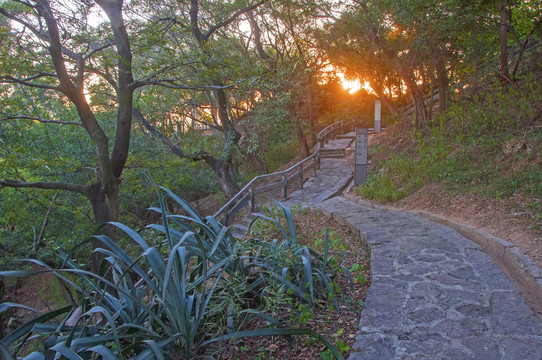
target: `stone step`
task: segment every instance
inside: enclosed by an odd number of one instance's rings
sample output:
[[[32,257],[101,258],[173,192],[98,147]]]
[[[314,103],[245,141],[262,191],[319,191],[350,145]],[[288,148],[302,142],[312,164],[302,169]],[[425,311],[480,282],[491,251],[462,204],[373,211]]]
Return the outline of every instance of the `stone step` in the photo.
[[[321,152],[323,154],[335,154],[335,153],[339,154],[344,154],[344,148],[332,149],[327,149],[323,148]]]
[[[345,151],[342,147],[341,149],[323,149],[321,153],[321,157],[324,158],[341,158],[345,156]]]
[[[338,153],[336,154],[323,154],[322,153],[321,158],[332,158],[337,159],[344,158],[345,154],[343,153]]]
[[[256,216],[252,214],[249,214],[238,223],[231,226],[231,230],[232,234],[235,238],[243,238],[247,233],[249,229],[249,227],[253,220]]]
[[[244,237],[247,233],[249,229],[249,226],[243,223],[239,223],[232,226],[230,230],[231,230],[232,234],[234,237],[239,239]]]

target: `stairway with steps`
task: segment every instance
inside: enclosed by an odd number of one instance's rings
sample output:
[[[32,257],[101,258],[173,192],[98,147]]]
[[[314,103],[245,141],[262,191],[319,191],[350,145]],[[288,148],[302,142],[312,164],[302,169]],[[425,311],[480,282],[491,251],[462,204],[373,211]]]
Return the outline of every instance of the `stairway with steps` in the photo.
[[[351,171],[345,158],[345,149],[351,145],[355,138],[355,133],[351,132],[343,135],[336,136],[325,145],[321,151],[321,157],[322,161],[321,165],[323,173],[331,173],[332,175],[322,178],[321,175],[307,179],[302,189],[293,193],[286,199],[280,201],[286,203],[289,201],[306,201],[321,202],[341,192],[348,184],[352,177]],[[258,213],[246,215],[242,220],[235,222],[230,228],[233,236],[237,238],[243,238],[247,233],[251,223]],[[318,169],[317,173],[321,172]]]
[[[328,158],[337,159],[345,157],[345,149],[351,145],[355,138],[355,133],[353,132],[335,136],[334,140],[329,143],[324,145],[323,149],[321,151],[321,158]]]

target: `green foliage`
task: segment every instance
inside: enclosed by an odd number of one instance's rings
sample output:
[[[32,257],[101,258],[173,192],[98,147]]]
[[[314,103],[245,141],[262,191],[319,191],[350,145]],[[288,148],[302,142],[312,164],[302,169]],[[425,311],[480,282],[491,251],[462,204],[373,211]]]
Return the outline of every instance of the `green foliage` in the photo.
[[[264,155],[266,165],[270,172],[276,171],[280,167],[299,154],[299,145],[295,142],[291,141],[287,143],[279,143],[274,145],[270,147],[269,151]]]
[[[330,259],[328,258],[329,236],[326,236],[324,254],[320,255],[313,250],[305,246],[300,246],[297,237],[291,210],[279,203],[279,209],[283,212],[286,222],[284,228],[276,218],[261,214],[252,223],[262,219],[274,223],[284,237],[286,241],[281,243],[275,241],[262,241],[261,253],[266,257],[273,258],[273,262],[265,265],[262,271],[272,271],[270,278],[275,280],[274,284],[279,286],[285,294],[290,294],[300,302],[305,303],[311,307],[317,306],[319,298],[332,300],[333,306],[337,309],[336,297],[332,279],[337,271],[337,267],[330,266]]]
[[[393,155],[391,159],[386,162],[385,166],[378,171],[371,174],[366,185],[360,186],[357,190],[358,194],[362,195],[369,198],[384,202],[394,202],[410,194],[425,184],[427,177],[424,171],[426,163],[422,162],[420,163],[407,156],[401,156]]]
[[[494,198],[508,197],[517,192],[536,197],[542,197],[542,171],[540,166],[542,157],[532,149],[542,143],[542,134],[538,128],[531,125],[536,111],[541,105],[538,95],[542,89],[539,83],[529,77],[521,81],[518,87],[513,89],[494,89],[454,103],[449,110],[435,121],[432,128],[415,136],[419,146],[405,153],[392,155],[391,159],[382,164],[377,164],[377,170],[371,173],[368,183],[358,188],[358,193],[366,197],[386,202],[394,202],[412,193],[430,181],[441,181],[451,188],[460,188],[464,191]],[[379,152],[391,151],[382,147]]]
[[[125,251],[106,236],[98,235],[77,245],[82,246],[89,241],[98,241],[102,246],[94,251],[106,255],[98,273],[92,273],[81,267],[67,255],[60,252],[64,267],[55,270],[39,260],[30,261],[43,270],[0,272],[1,276],[30,276],[42,273],[51,273],[80,296],[80,302],[39,316],[10,333],[0,340],[3,358],[12,359],[19,355],[20,345],[25,343],[32,334],[43,340],[42,346],[26,357],[44,359],[45,354],[63,355],[71,359],[88,358],[99,356],[110,359],[137,358],[169,358],[182,354],[186,359],[199,356],[216,343],[236,338],[259,336],[286,336],[307,335],[323,343],[338,359],[343,359],[338,351],[325,339],[308,329],[289,328],[266,313],[264,309],[251,308],[268,290],[285,292],[303,301],[298,304],[299,318],[303,322],[311,316],[310,306],[315,304],[314,278],[325,283],[329,278],[321,270],[325,271],[325,258],[297,244],[294,227],[289,209],[281,207],[288,220],[288,231],[280,227],[286,241],[268,243],[253,239],[243,243],[233,238],[228,229],[209,217],[203,219],[184,201],[167,189],[163,188],[169,199],[185,209],[187,216],[176,215],[167,211],[165,199],[159,195],[159,207],[152,209],[162,215],[162,223],[147,226],[152,236],[147,240],[136,231],[119,223],[112,224],[123,232],[130,246]],[[274,326],[263,329],[243,330],[240,325],[256,315]],[[21,308],[32,310],[21,305],[6,303],[0,305],[0,313],[10,309]],[[60,323],[53,322],[60,317]]]

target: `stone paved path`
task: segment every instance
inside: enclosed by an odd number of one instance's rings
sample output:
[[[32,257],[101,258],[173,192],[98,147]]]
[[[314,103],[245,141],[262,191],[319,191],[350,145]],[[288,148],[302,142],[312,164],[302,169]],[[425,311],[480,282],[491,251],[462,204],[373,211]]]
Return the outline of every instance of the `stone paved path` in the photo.
[[[378,209],[360,205],[340,197],[327,196],[343,181],[351,176],[350,168],[344,159],[324,159],[315,179],[293,194],[285,203],[290,206],[300,203],[317,206],[342,218],[360,231],[371,247],[372,283],[368,291],[351,360],[432,359],[477,359],[542,360],[542,323],[525,303],[517,291],[491,259],[480,247],[450,228],[403,212]]]

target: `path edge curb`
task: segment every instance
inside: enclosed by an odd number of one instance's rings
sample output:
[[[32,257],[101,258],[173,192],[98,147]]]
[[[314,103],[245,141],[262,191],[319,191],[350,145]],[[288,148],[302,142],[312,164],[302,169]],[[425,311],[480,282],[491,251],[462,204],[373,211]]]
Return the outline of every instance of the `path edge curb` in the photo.
[[[530,308],[534,311],[538,318],[542,319],[542,270],[528,256],[524,255],[520,248],[509,242],[472,226],[459,223],[450,220],[444,217],[420,210],[400,210],[389,206],[377,205],[348,193],[343,193],[341,196],[348,200],[364,206],[386,210],[401,211],[447,226],[453,229],[463,236],[480,246],[497,264],[520,293]]]

